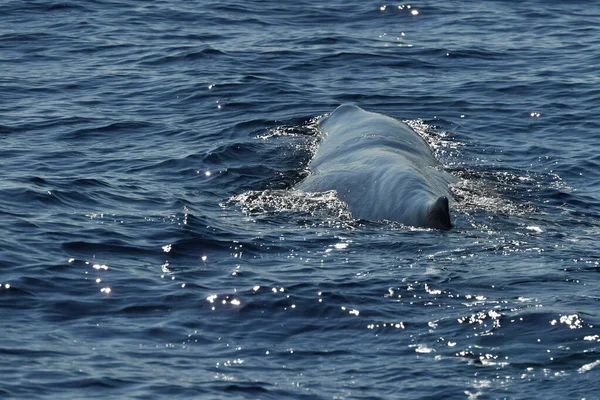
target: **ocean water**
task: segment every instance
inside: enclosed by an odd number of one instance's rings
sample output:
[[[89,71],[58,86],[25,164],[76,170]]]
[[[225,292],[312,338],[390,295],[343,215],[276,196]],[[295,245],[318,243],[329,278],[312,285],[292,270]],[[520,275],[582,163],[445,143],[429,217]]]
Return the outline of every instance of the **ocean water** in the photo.
[[[489,1],[430,0],[411,3],[290,1],[35,1],[5,0],[0,3],[0,356],[0,398],[348,399],[600,399],[600,112],[600,6],[590,1]],[[308,195],[289,190],[307,174],[307,165],[319,142],[318,120],[344,102],[406,121],[428,140],[445,169],[459,178],[451,231],[416,229],[392,223],[353,220],[332,193]]]

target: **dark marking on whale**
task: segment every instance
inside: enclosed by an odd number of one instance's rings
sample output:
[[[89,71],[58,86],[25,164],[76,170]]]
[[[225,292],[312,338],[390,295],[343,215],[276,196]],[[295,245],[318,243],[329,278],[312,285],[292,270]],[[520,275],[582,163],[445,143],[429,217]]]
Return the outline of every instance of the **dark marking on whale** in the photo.
[[[453,200],[449,185],[456,182],[456,178],[444,171],[428,145],[411,127],[395,119],[381,114],[366,111],[357,106],[347,104],[340,106],[328,116],[323,118],[319,124],[323,137],[318,149],[309,164],[310,174],[294,187],[299,190],[311,192],[337,191],[338,197],[347,204],[354,218],[375,221],[383,220],[396,221],[409,226],[443,229],[451,229],[450,204]]]

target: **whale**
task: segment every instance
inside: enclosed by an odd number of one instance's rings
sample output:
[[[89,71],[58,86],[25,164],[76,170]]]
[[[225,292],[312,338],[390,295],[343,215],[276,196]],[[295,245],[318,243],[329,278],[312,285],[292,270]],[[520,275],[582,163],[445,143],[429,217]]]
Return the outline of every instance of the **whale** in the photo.
[[[346,203],[353,218],[371,221],[395,221],[407,226],[447,230],[451,228],[450,205],[455,202],[449,187],[458,180],[444,170],[425,140],[405,123],[385,115],[364,110],[354,104],[343,104],[319,121],[321,139],[318,148],[308,165],[309,174],[293,188],[305,192],[323,192],[335,190],[339,199]]]

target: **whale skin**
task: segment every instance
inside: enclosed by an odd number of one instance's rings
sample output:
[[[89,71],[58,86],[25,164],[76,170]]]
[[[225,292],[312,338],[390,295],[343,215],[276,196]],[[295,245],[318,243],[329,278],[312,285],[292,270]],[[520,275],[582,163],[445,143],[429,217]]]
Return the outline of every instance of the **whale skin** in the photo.
[[[320,121],[319,126],[323,136],[318,149],[309,164],[310,174],[296,185],[296,189],[309,192],[337,191],[338,197],[347,204],[353,217],[373,221],[385,220],[396,221],[408,226],[442,229],[451,229],[450,205],[453,200],[449,187],[457,179],[442,169],[427,143],[409,126],[393,118],[377,113],[366,111],[355,105],[344,103]]]

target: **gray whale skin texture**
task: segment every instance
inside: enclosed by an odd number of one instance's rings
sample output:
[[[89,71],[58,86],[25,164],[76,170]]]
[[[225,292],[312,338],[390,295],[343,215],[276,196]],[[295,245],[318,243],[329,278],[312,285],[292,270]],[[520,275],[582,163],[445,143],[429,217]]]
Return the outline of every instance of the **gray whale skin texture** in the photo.
[[[442,169],[426,142],[407,125],[393,118],[380,114],[366,111],[355,105],[347,104],[340,106],[328,116],[323,118],[319,124],[324,138],[309,165],[310,174],[296,185],[296,189],[308,192],[320,192],[336,190],[339,198],[348,204],[352,217],[371,221],[388,220],[412,226],[441,229],[448,229],[452,227],[449,210],[449,201],[453,200],[448,186],[457,179]]]

